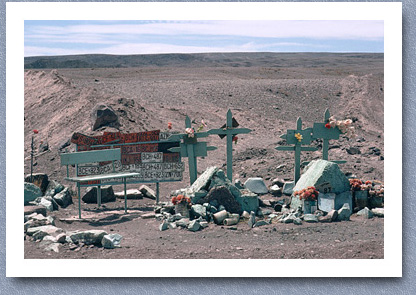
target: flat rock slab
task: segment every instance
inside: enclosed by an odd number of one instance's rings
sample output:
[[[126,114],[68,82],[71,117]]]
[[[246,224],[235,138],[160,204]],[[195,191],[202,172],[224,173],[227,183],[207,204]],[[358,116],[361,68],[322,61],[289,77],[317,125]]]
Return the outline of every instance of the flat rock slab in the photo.
[[[240,204],[242,212],[243,211],[252,212],[257,212],[259,208],[259,199],[257,195],[257,194],[244,190],[241,195],[241,196],[236,198],[236,201]]]
[[[267,187],[265,184],[263,179],[259,177],[255,177],[257,178],[248,178],[244,184],[244,187],[254,193],[259,194],[266,194],[269,192]]]
[[[317,215],[316,217],[314,214],[306,214],[303,216],[303,220],[306,222],[311,223],[317,223],[318,221]]]
[[[352,193],[351,191],[347,191],[345,192],[340,194],[330,193],[324,194],[320,193],[318,196],[318,208],[323,211],[325,212],[329,212],[333,210],[338,210],[346,203],[350,204],[349,205],[351,209],[352,207]]]
[[[45,216],[47,215],[47,211],[45,207],[41,206],[24,206],[24,215],[29,215],[34,213],[43,214],[41,215]]]
[[[149,186],[143,185],[138,190],[142,193],[143,197],[150,198],[148,199],[156,200],[156,195],[155,191],[148,187]]]
[[[89,231],[84,231],[76,232],[71,234],[70,237],[73,242],[77,244],[81,242],[87,245],[95,244],[96,245],[101,245],[101,242],[104,236],[108,234],[108,233],[103,230],[87,230]]]
[[[140,190],[136,189],[128,189],[130,190],[126,190],[126,195],[127,199],[143,199],[143,194]],[[113,194],[119,199],[123,199],[125,198],[124,193],[124,191],[120,191],[122,192],[117,192]]]

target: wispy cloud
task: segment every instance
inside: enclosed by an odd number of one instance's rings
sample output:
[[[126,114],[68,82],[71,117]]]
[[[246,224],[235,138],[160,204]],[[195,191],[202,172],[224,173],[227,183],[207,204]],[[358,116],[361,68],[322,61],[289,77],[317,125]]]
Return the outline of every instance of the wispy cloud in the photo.
[[[268,51],[281,51],[290,47],[292,51],[314,51],[318,48],[332,48],[326,43],[335,42],[374,42],[383,43],[384,26],[382,21],[136,21],[105,22],[101,21],[51,21],[45,24],[45,20],[39,25],[34,21],[29,21],[25,26],[25,56],[41,54],[45,55],[62,54],[62,52],[72,52],[72,54],[91,53],[100,53],[123,54],[191,52]]]

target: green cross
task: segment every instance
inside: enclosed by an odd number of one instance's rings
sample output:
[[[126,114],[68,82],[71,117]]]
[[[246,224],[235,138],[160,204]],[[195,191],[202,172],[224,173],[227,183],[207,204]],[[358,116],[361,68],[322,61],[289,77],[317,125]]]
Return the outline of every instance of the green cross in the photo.
[[[326,129],[325,124],[329,123],[330,113],[328,109],[326,109],[324,115],[324,123],[314,123],[312,131],[312,137],[313,139],[317,139],[319,138],[323,139],[322,156],[323,160],[328,160],[329,140],[333,139],[338,140],[341,133],[341,132],[337,127],[333,128],[327,128]],[[346,161],[330,161],[339,164],[346,163]]]
[[[232,141],[234,136],[238,134],[245,134],[251,132],[251,130],[246,128],[235,128],[239,126],[237,121],[232,117],[232,113],[230,108],[227,113],[226,124],[219,129],[212,129],[207,132],[210,134],[218,134],[222,138],[226,136],[227,140],[227,176],[230,181],[232,181]]]
[[[295,163],[294,180],[296,184],[300,177],[300,159],[301,151],[315,151],[318,149],[315,147],[302,147],[302,145],[308,145],[311,143],[312,137],[311,133],[313,128],[302,129],[302,121],[300,117],[297,120],[296,130],[292,130],[288,129],[286,134],[281,136],[281,138],[286,139],[287,144],[294,144],[294,146],[279,146],[274,149],[284,151],[295,151]],[[300,139],[296,138],[297,133],[303,137]]]
[[[197,157],[207,157],[207,151],[217,150],[217,147],[211,146],[207,146],[207,142],[198,142],[197,139],[210,136],[208,132],[195,132],[193,137],[189,137],[188,134],[175,134],[170,136],[167,140],[170,141],[179,141],[184,140],[180,143],[180,147],[175,147],[168,149],[171,152],[179,152],[182,157],[188,157],[189,170],[190,176],[190,183],[192,184],[196,181],[197,177]],[[185,128],[192,128],[190,117],[186,116],[185,123]]]

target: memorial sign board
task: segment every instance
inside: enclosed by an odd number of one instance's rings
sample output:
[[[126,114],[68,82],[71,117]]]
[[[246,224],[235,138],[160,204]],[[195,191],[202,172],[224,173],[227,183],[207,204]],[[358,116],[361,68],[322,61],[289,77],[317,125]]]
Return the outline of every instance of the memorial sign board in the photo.
[[[129,178],[127,183],[163,182],[172,181],[181,181],[184,168],[184,164],[179,153],[169,151],[170,148],[179,147],[179,141],[173,141],[165,142],[159,141],[159,130],[124,134],[119,132],[105,132],[100,136],[89,136],[79,133],[74,133],[70,142],[77,144],[77,151],[99,150],[117,148],[121,148],[121,160],[112,162],[108,161],[83,165],[77,165],[77,176],[83,176],[103,174],[107,174],[113,172],[137,172],[137,176]],[[103,185],[110,184],[117,184],[121,183],[121,179],[107,179],[103,180],[85,183],[80,184],[84,186],[95,184]]]

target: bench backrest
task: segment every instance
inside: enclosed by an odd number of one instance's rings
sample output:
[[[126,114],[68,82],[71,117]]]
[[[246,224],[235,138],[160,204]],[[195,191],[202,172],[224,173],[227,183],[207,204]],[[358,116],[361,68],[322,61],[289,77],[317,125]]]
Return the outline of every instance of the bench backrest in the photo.
[[[68,165],[73,165],[98,162],[113,161],[113,165],[115,160],[121,160],[121,148],[115,149],[98,150],[79,152],[67,153],[63,153],[60,155],[61,161],[61,166],[67,165],[67,177],[69,172],[68,169]],[[113,167],[114,169],[114,164]]]
[[[120,160],[121,158],[121,149],[116,149],[97,150],[80,152],[66,153],[61,154],[61,166],[65,165],[69,165],[89,163],[109,161]]]

